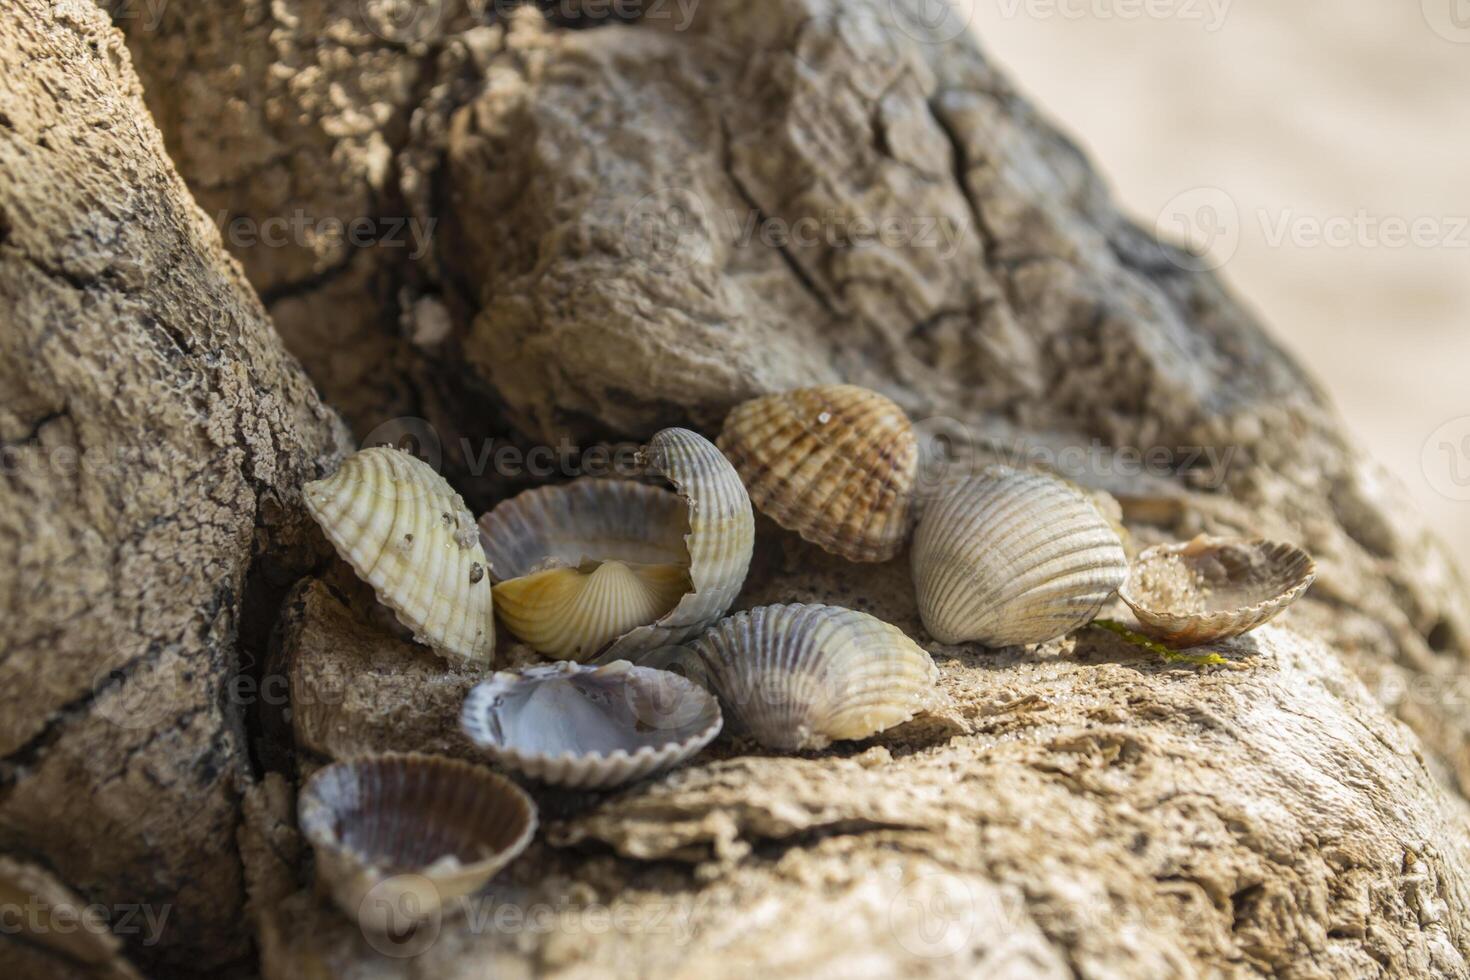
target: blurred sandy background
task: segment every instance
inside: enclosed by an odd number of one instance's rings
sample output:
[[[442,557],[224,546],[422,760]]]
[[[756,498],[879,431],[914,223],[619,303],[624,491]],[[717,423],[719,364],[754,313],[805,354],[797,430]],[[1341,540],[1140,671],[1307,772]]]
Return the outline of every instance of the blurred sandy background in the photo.
[[[1190,231],[1178,221],[1195,219],[1197,235],[1214,237],[1211,259],[1231,286],[1330,391],[1353,432],[1408,486],[1414,500],[1470,568],[1470,203],[1470,0],[1077,0],[953,0],[966,11],[987,52],[1010,70],[1012,78],[1088,150],[1126,208],[1145,226]]]

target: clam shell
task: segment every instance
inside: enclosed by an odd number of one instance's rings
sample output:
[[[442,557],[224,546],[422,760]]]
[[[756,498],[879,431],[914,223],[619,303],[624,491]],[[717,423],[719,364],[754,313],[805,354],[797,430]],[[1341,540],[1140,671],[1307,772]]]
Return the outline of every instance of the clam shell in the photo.
[[[1138,618],[1141,631],[1178,650],[1237,636],[1270,620],[1306,592],[1316,577],[1316,564],[1306,552],[1291,544],[1269,541],[1201,536],[1187,543],[1152,547],[1140,554],[1119,594]]]
[[[702,632],[729,609],[744,583],[754,544],[754,522],[750,499],[735,470],[714,444],[688,429],[662,429],[638,455],[645,472],[666,477],[686,503],[688,530],[684,538],[692,590],[684,594],[672,611],[651,624],[634,629],[618,639],[600,658],[600,663],[623,659],[634,660],[665,647],[676,645]]]
[[[374,932],[401,932],[440,913],[457,911],[459,898],[472,894],[525,849],[537,829],[535,806],[516,784],[482,767],[457,760],[414,753],[389,753],[335,763],[320,770],[304,785],[299,798],[299,821],[303,834],[315,849],[318,880],[346,913]]]
[[[499,505],[480,519],[481,538],[492,568],[496,609],[507,628],[539,652],[557,659],[585,660],[599,652],[606,644],[638,626],[650,624],[671,611],[690,586],[684,536],[688,528],[688,506],[675,492],[628,481],[581,479],[567,484],[531,489]]]
[[[1088,623],[1127,577],[1127,560],[1118,535],[1093,505],[1058,479],[1002,467],[990,467],[949,487],[924,514],[913,541],[912,563],[920,614],[928,633],[943,643],[977,642],[992,647],[1035,644],[1053,639]]]
[[[674,766],[697,753],[719,733],[723,721],[717,701],[697,684],[677,674],[618,661],[599,667],[566,662],[497,673],[472,689],[463,706],[461,725],[468,738],[503,766],[548,783],[576,788],[607,788],[635,780]]]
[[[333,476],[304,485],[305,506],[340,555],[420,641],[445,657],[488,663],[494,650],[492,595],[488,564],[475,524],[459,495],[433,469],[414,456],[388,446],[363,449],[345,460]]]
[[[854,385],[825,385],[765,396],[739,405],[728,414],[718,444],[739,471],[754,505],[781,525],[827,551],[858,562],[883,562],[896,556],[908,535],[919,456],[918,438],[901,407],[877,393]]]
[[[689,646],[703,669],[703,679],[715,692],[734,729],[748,734],[764,746],[785,751],[821,749],[835,740],[863,739],[910,719],[932,699],[939,674],[929,655],[896,627],[867,614],[840,607],[816,604],[780,604],[761,607],[729,616]]]

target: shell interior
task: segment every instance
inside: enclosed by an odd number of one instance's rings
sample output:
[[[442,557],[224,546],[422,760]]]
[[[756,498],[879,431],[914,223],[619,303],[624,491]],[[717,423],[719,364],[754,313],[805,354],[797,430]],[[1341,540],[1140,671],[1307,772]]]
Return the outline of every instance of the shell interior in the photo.
[[[305,506],[339,554],[420,641],[445,656],[488,663],[494,651],[492,595],[488,564],[473,520],[460,497],[437,472],[416,457],[390,447],[372,447],[349,456],[333,476],[304,486]]]
[[[686,504],[688,528],[684,541],[689,560],[689,574],[692,587],[667,615],[648,625],[638,627],[617,639],[598,660],[607,664],[620,658],[635,661],[664,647],[676,645],[702,632],[728,609],[740,591],[748,571],[754,543],[754,520],[750,499],[734,468],[714,444],[688,429],[672,428],[658,432],[639,454],[646,473],[666,477]]]
[[[1056,638],[1089,622],[1126,578],[1128,565],[1119,535],[1092,504],[1061,481],[1045,475],[996,466],[951,485],[925,513],[916,532],[912,552],[913,572],[921,617],[929,633],[943,643],[977,642],[993,647],[1036,644]]]
[[[730,616],[690,645],[702,664],[705,682],[715,691],[733,726],[768,747],[783,750],[819,749],[836,740],[865,738],[906,721],[932,701],[938,673],[929,655],[897,628],[865,613],[839,607],[815,604],[785,604],[760,607]]]
[[[405,888],[416,888],[412,907],[389,907],[388,915],[423,917],[434,914],[442,903],[475,891],[526,848],[536,829],[535,808],[527,795],[508,780],[476,765],[434,756],[392,753],[335,763],[314,774],[300,793],[299,817],[302,831],[317,852],[319,874],[345,912],[378,929],[390,924],[381,918],[385,910],[366,900],[373,889],[401,875]]]
[[[674,765],[702,749],[719,731],[723,720],[717,702],[700,686],[677,674],[618,661],[601,667],[564,663],[498,673],[473,689],[464,706],[462,725],[470,740],[509,767],[551,783],[589,787],[613,786]]]
[[[537,651],[557,659],[587,660],[616,638],[667,615],[691,588],[685,536],[689,528],[688,507],[679,496],[665,489],[627,481],[582,479],[566,484],[529,490],[497,506],[480,520],[481,537],[497,583],[494,590],[497,609],[505,626]]]
[[[1201,536],[1185,544],[1157,546],[1142,552],[1120,594],[1139,620],[1142,631],[1171,645],[1197,645],[1241,634],[1268,621],[1305,593],[1316,577],[1315,562],[1297,546],[1279,542]]]
[[[830,552],[857,562],[886,561],[897,555],[908,535],[919,457],[918,437],[903,410],[887,397],[854,385],[826,385],[779,393],[743,403],[729,413],[718,442],[745,482],[754,505],[781,525]]]

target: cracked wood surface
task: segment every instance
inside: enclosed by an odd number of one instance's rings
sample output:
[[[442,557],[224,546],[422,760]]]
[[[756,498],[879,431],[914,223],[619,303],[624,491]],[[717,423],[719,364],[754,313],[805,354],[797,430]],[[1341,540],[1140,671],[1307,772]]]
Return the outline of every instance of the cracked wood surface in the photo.
[[[24,2],[0,19],[0,387],[0,440],[7,456],[0,492],[0,606],[7,627],[0,642],[0,850],[37,861],[89,902],[170,904],[175,916],[155,959],[202,968],[239,958],[250,948],[238,925],[244,895],[240,859],[231,844],[238,821],[240,781],[248,776],[244,706],[230,701],[226,685],[240,668],[239,619],[251,583],[298,575],[318,558],[305,538],[298,486],[330,465],[346,434],[276,338],[259,303],[173,169],[146,111],[121,38],[91,4]],[[8,938],[0,955],[21,955]]]

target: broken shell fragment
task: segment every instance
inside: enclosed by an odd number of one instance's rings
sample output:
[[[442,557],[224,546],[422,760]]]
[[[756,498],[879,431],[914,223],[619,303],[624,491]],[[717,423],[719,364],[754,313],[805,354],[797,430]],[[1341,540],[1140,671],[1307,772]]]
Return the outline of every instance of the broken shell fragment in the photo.
[[[391,447],[372,447],[349,456],[333,476],[304,486],[305,506],[339,554],[412,632],[415,639],[446,657],[488,663],[494,648],[491,587],[486,574],[487,562],[474,521],[460,497],[437,472],[416,457]]]
[[[824,385],[766,396],[740,404],[728,414],[718,442],[747,486],[751,500],[761,512],[825,550],[857,562],[879,562],[894,558],[907,538],[919,456],[918,438],[901,407],[874,391],[852,385]]]
[[[723,721],[717,701],[699,685],[675,673],[618,661],[599,667],[566,662],[497,673],[471,690],[464,705],[460,723],[468,738],[503,766],[548,783],[575,788],[607,788],[636,780],[671,767],[695,755],[719,733]]]
[[[786,751],[821,749],[835,740],[863,739],[906,721],[931,703],[939,674],[929,655],[896,627],[864,613],[840,607],[815,604],[780,604],[760,607],[728,617],[691,644],[689,649],[699,658],[705,682],[714,690],[734,730],[748,734],[765,747]]]
[[[480,520],[481,538],[492,567],[496,610],[507,627],[537,651],[557,659],[587,660],[617,637],[668,614],[690,588],[689,559],[683,538],[689,527],[688,507],[678,495],[660,488],[631,482],[591,478],[530,490],[500,504]]]
[[[1305,551],[1291,544],[1260,540],[1200,536],[1187,543],[1157,546],[1140,554],[1119,594],[1137,616],[1141,632],[1173,648],[1184,649],[1237,636],[1269,621],[1306,592],[1316,577],[1315,562]]]
[[[1062,482],[1048,476],[996,466],[951,485],[924,514],[914,538],[912,562],[920,614],[927,631],[943,643],[977,642],[990,647],[1037,644],[1063,635],[1090,622],[1127,576],[1127,560],[1118,535],[1093,505]]]
[[[300,791],[299,821],[303,834],[315,850],[318,879],[344,912],[373,932],[402,934],[421,921],[458,909],[457,899],[473,894],[524,850],[534,835],[537,821],[533,802],[516,784],[482,767],[457,760],[414,753],[389,753],[332,764],[317,772]]]
[[[691,587],[669,613],[650,624],[635,628],[615,641],[602,655],[600,663],[624,658],[633,661],[662,648],[679,644],[703,631],[729,609],[742,587],[750,563],[754,541],[754,521],[750,499],[734,468],[714,444],[688,429],[672,428],[659,431],[639,453],[639,461],[645,473],[666,477],[686,505],[687,534],[683,535]]]

